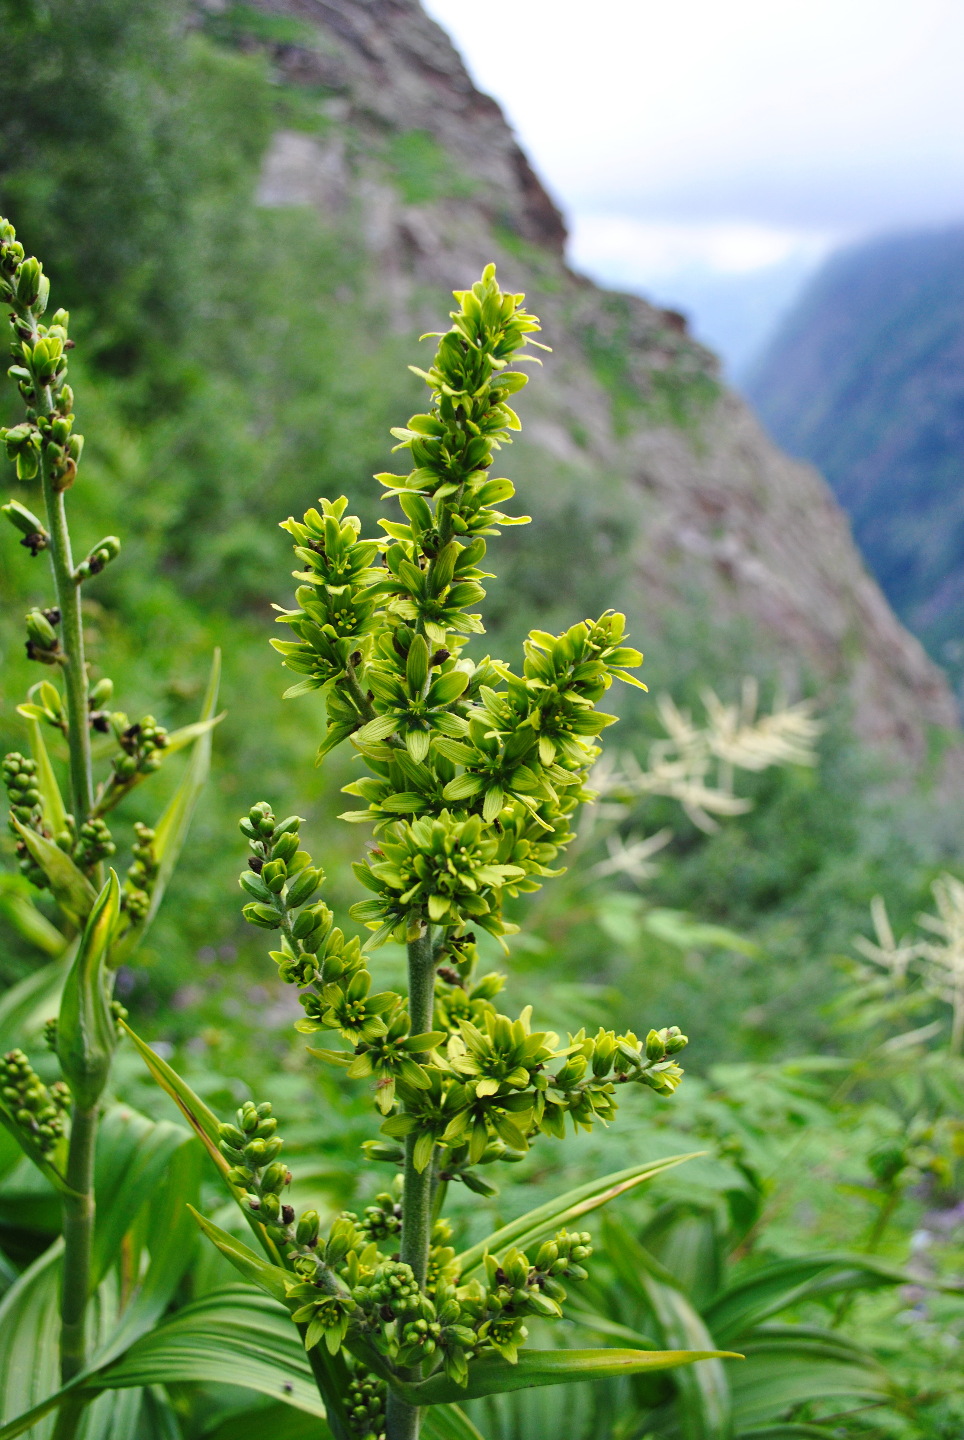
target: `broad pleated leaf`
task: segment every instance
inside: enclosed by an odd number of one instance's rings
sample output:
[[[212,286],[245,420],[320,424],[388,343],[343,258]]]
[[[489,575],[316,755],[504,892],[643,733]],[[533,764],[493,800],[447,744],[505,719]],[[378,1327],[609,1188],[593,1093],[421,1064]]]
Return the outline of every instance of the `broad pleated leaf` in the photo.
[[[56,1015],[64,982],[71,966],[76,943],[71,952],[63,958],[45,965],[8,990],[0,1000],[0,1051],[4,1052],[23,1043],[26,1038],[41,1028],[46,1020]]]
[[[481,1264],[486,1253],[496,1253],[512,1245],[523,1246],[552,1230],[568,1224],[650,1179],[705,1152],[694,1152],[647,1162],[594,1180],[572,1190],[511,1222],[459,1255],[456,1262],[464,1276]]]
[[[98,1283],[118,1255],[124,1237],[130,1230],[143,1206],[158,1195],[178,1149],[196,1144],[194,1138],[180,1126],[167,1121],[153,1122],[127,1106],[112,1106],[102,1119],[98,1134],[95,1179],[97,1201],[93,1263],[94,1283]],[[161,1239],[160,1232],[152,1226],[151,1239]]]
[[[821,1297],[852,1290],[871,1289],[913,1282],[905,1272],[871,1256],[843,1253],[826,1253],[776,1261],[755,1271],[726,1289],[704,1311],[705,1320],[719,1341],[730,1343],[762,1321],[807,1298]]]
[[[685,1294],[664,1278],[665,1272],[619,1222],[607,1217],[605,1232],[607,1252],[616,1264],[622,1283],[648,1304],[656,1323],[658,1340],[664,1345],[712,1351],[715,1339]],[[719,1359],[708,1359],[703,1363],[676,1376],[682,1434],[686,1440],[727,1440],[731,1432],[731,1404],[728,1375]]]
[[[616,1349],[562,1350],[519,1350],[517,1364],[512,1365],[500,1355],[484,1355],[470,1364],[468,1385],[462,1388],[441,1373],[417,1384],[397,1387],[401,1395],[411,1403],[421,1405],[457,1402],[484,1396],[540,1386],[562,1384],[659,1372],[691,1365],[696,1362],[741,1357],[714,1350],[694,1350],[641,1351]]]
[[[46,1399],[59,1385],[58,1337],[60,1329],[58,1307],[59,1268],[62,1244],[59,1240],[25,1271],[0,1303],[0,1421],[10,1421]],[[42,1423],[35,1430],[31,1440],[47,1440],[52,1422]]]
[[[264,1436],[268,1440],[331,1440],[331,1431],[320,1418],[281,1404],[264,1405],[258,1402],[257,1409],[247,1409],[231,1415],[210,1431],[205,1431],[204,1440],[255,1440],[255,1436]],[[427,1427],[423,1426],[422,1434],[427,1436]]]
[[[11,822],[33,858],[46,877],[52,894],[70,920],[78,927],[82,927],[94,904],[96,893],[93,887],[71,858],[54,843],[24,826],[15,818]]]
[[[782,1333],[760,1334],[746,1344],[746,1361],[729,1371],[734,1420],[741,1438],[749,1427],[778,1422],[792,1407],[814,1399],[874,1402],[891,1398],[892,1391],[886,1371],[868,1353],[830,1333],[806,1334],[803,1327],[785,1326]]]
[[[196,1229],[188,1203],[199,1198],[204,1153],[193,1137],[185,1136],[181,1144],[171,1148],[167,1143],[152,1150],[150,1167],[152,1171],[160,1153],[166,1154],[164,1174],[159,1183],[145,1195],[139,1214],[130,1230],[132,1251],[137,1255],[149,1250],[149,1263],[130,1294],[118,1323],[97,1351],[93,1363],[101,1365],[116,1357],[155,1325],[168,1308],[196,1251]],[[144,1172],[139,1168],[132,1178],[133,1184],[143,1189]],[[156,1128],[166,1131],[168,1125],[164,1122]],[[125,1203],[122,1194],[118,1199],[118,1208]]]
[[[324,1411],[307,1357],[286,1311],[276,1302],[245,1285],[223,1289],[182,1310],[137,1342],[122,1358],[99,1375],[96,1384],[111,1388],[183,1382],[232,1385],[254,1390],[315,1416],[324,1417]]]
[[[422,1440],[485,1440],[480,1432],[465,1413],[456,1404],[444,1404],[433,1406],[426,1410],[421,1431]]]
[[[0,1303],[0,1421],[0,1440],[28,1434],[31,1440],[47,1440],[53,1427],[52,1411],[57,1406],[59,1379],[59,1284],[62,1243],[59,1239],[22,1275]],[[96,1347],[117,1325],[117,1289],[112,1279],[100,1287],[92,1299],[89,1312],[92,1340]]]

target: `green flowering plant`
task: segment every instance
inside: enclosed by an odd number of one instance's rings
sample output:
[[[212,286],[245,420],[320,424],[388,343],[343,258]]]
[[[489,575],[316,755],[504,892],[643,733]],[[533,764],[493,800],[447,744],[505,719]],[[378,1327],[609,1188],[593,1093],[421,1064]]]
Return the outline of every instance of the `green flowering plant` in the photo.
[[[124,1009],[112,997],[117,969],[142,940],[159,905],[207,772],[217,690],[217,658],[200,721],[171,732],[149,715],[135,721],[113,706],[113,684],[107,676],[91,683],[82,618],[82,590],[121,552],[118,538],[107,535],[77,564],[72,557],[66,500],[77,480],[84,438],[74,430],[74,396],[68,381],[69,314],[59,309],[45,321],[51,284],[37,259],[26,256],[11,224],[0,218],[0,302],[9,313],[13,363],[9,371],[26,409],[24,421],[0,430],[0,440],[20,482],[37,487],[42,518],[16,498],[0,507],[32,559],[45,555],[50,563],[51,603],[31,608],[25,618],[26,656],[45,670],[17,710],[27,743],[4,756],[0,766],[22,889],[10,915],[28,941],[38,941],[53,958],[0,999],[0,1029],[30,1045],[36,1017],[49,1017],[45,1032],[61,1076],[47,1085],[19,1043],[0,1056],[0,1123],[62,1199],[63,1247],[55,1254],[58,1294],[51,1290],[43,1303],[54,1306],[44,1334],[59,1335],[56,1371],[70,1393],[56,1420],[58,1440],[78,1434],[86,1404],[76,1390],[95,1346],[90,1304],[104,1273],[105,1254],[116,1264],[126,1243],[126,1264],[147,1265],[149,1251],[133,1233],[141,1201],[128,1186],[127,1164],[140,1147],[144,1175],[152,1172],[145,1153],[152,1146],[181,1147],[184,1132],[127,1115],[122,1124],[110,1110],[109,1082]],[[189,769],[159,820],[134,822],[134,844],[125,869],[105,817],[172,754],[193,746]],[[112,1203],[130,1207],[112,1250],[104,1246]],[[108,1219],[98,1216],[97,1156],[105,1165]],[[162,1313],[184,1263],[153,1288]],[[31,1293],[26,1275],[11,1290],[13,1307]],[[10,1374],[0,1366],[0,1416]],[[56,923],[34,904],[44,901]]]
[[[317,1212],[298,1213],[285,1197],[291,1179],[269,1103],[246,1103],[231,1123],[217,1123],[172,1069],[141,1045],[147,1065],[202,1135],[267,1259],[205,1219],[201,1227],[241,1273],[283,1303],[300,1333],[333,1436],[414,1440],[429,1406],[452,1408],[465,1398],[526,1386],[663,1368],[699,1359],[705,1351],[540,1351],[526,1348],[529,1323],[560,1318],[569,1285],[585,1279],[592,1239],[570,1221],[681,1159],[639,1165],[570,1194],[458,1254],[443,1208],[451,1184],[492,1196],[492,1166],[520,1161],[536,1142],[613,1120],[620,1088],[632,1083],[669,1097],[683,1077],[677,1058],[687,1040],[674,1025],[637,1034],[582,1029],[565,1037],[535,1027],[530,1007],[511,1017],[496,1006],[506,977],[481,970],[478,931],[505,943],[518,929],[504,905],[557,875],[581,805],[592,801],[589,773],[599,755],[598,735],[617,718],[596,708],[616,680],[636,687],[641,654],[626,643],[624,617],[611,611],[554,636],[536,629],[525,643],[521,674],[500,659],[469,657],[466,642],[481,634],[487,544],[507,524],[525,523],[497,508],[514,496],[512,483],[491,475],[496,455],[520,426],[509,399],[523,387],[537,323],[518,296],[501,291],[492,265],[463,293],[425,379],[430,407],[393,433],[411,468],[377,477],[403,518],[381,519],[382,536],[366,539],[344,496],[283,524],[296,543],[295,606],[277,617],[289,634],[271,641],[297,679],[286,697],[322,692],[326,719],[318,762],[337,746],[349,743],[367,771],[344,789],[363,804],[341,818],[371,827],[372,838],[354,873],[367,893],[348,913],[370,936],[348,935],[320,895],[326,875],[303,844],[301,816],[277,817],[267,801],[257,801],[239,823],[251,851],[240,879],[246,920],[277,938],[270,955],[282,980],[297,987],[304,1014],[295,1028],[328,1043],[308,1046],[312,1056],[371,1086],[381,1134],[365,1145],[370,1159],[398,1169],[394,1182],[362,1215],[343,1212],[324,1233]],[[408,993],[375,989],[367,957],[388,940],[407,946]]]

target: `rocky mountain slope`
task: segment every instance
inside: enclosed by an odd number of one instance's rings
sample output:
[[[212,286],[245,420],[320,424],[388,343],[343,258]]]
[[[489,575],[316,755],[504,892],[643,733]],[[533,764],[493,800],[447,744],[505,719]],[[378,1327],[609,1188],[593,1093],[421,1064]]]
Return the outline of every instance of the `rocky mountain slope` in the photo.
[[[265,207],[312,206],[364,250],[369,286],[395,332],[437,316],[441,291],[468,284],[486,261],[496,259],[503,281],[528,293],[554,352],[524,398],[525,437],[512,457],[512,474],[540,475],[538,515],[559,545],[626,553],[623,602],[661,676],[679,615],[699,617],[718,662],[711,681],[726,686],[728,662],[783,675],[791,685],[814,684],[822,694],[850,693],[858,727],[868,738],[896,743],[909,758],[923,756],[928,727],[955,725],[955,708],[944,677],[897,621],[860,559],[841,511],[818,472],[778,451],[740,399],[720,386],[715,358],[688,337],[683,319],[634,297],[604,292],[566,268],[564,223],[493,101],[477,91],[447,37],[414,0],[260,0],[256,7],[229,7],[207,0],[201,20],[211,33],[242,48],[266,53],[277,80],[305,97],[296,121],[276,130],[264,161],[258,201]],[[743,654],[734,661],[729,645],[738,630],[744,637]],[[580,520],[592,508],[591,532]]]
[[[831,259],[811,283],[748,381],[747,391],[773,436],[786,448],[820,467],[853,522],[855,537],[897,614],[960,675],[964,658],[964,483],[964,228],[938,232],[892,236],[857,246]]]

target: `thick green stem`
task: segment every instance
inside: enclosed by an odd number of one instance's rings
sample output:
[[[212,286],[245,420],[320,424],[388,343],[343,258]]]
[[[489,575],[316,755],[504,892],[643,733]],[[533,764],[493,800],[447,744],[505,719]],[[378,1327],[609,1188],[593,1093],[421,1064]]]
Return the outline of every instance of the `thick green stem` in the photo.
[[[415,1167],[414,1154],[417,1135],[406,1137],[402,1224],[399,1259],[410,1265],[420,1286],[424,1286],[427,1272],[433,1217],[432,1191],[433,1167],[431,1163],[420,1172]],[[426,928],[424,936],[408,945],[409,1010],[412,1034],[420,1034],[432,1030],[434,1014],[435,960],[430,929]],[[420,1427],[420,1409],[407,1404],[390,1393],[387,1406],[387,1440],[417,1440]],[[415,1381],[421,1378],[419,1370],[415,1367],[403,1377]]]
[[[95,1211],[94,1184],[94,1161],[97,1126],[97,1108],[87,1111],[75,1107],[73,1112],[66,1175],[72,1194],[65,1196],[63,1203],[64,1256],[61,1304],[61,1380],[66,1383],[82,1370],[87,1358],[86,1316],[91,1284],[91,1260]]]

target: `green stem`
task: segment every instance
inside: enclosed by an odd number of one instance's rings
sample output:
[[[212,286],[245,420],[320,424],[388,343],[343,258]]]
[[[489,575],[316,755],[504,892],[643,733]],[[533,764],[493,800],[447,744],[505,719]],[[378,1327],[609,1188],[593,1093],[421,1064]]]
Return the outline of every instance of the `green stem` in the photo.
[[[93,789],[88,706],[88,689],[82,625],[80,587],[75,580],[63,491],[55,489],[45,445],[41,453],[41,472],[50,538],[49,549],[58,607],[61,613],[61,629],[68,729],[71,807],[78,827],[88,819],[93,808]],[[37,394],[37,411],[49,417],[56,412],[48,388]]]
[[[420,1172],[415,1168],[414,1153],[417,1135],[406,1136],[402,1224],[399,1260],[410,1265],[419,1285],[424,1287],[427,1272],[433,1218],[432,1187],[434,1166],[430,1163]],[[423,937],[408,944],[409,1010],[412,1034],[421,1034],[432,1030],[434,1015],[435,959],[430,927],[426,927]],[[387,1440],[417,1440],[420,1427],[420,1410],[389,1393],[387,1407]],[[421,1377],[418,1367],[403,1372],[403,1378],[417,1382]]]
[[[88,1110],[73,1109],[66,1175],[66,1179],[72,1193],[63,1198],[64,1261],[62,1274],[60,1359],[61,1363],[61,1383],[66,1384],[82,1370],[87,1360],[86,1317],[91,1284],[91,1262],[95,1209],[94,1186],[94,1162],[97,1127],[97,1108]],[[61,1409],[54,1440],[73,1440],[86,1402],[78,1397],[67,1402]]]

